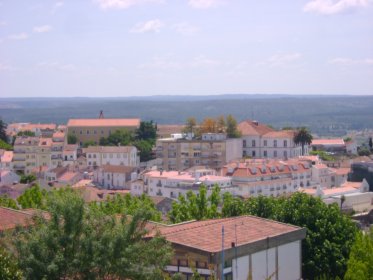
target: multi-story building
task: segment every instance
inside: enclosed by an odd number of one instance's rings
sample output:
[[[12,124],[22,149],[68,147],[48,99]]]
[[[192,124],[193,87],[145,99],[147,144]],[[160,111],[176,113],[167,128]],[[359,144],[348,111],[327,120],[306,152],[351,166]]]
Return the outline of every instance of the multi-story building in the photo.
[[[14,145],[13,164],[13,169],[26,174],[30,174],[34,170],[41,167],[45,166],[50,167],[52,166],[52,139],[50,138],[28,137],[22,136],[16,138]]]
[[[39,137],[25,137],[17,137],[14,143],[14,147],[13,166],[14,170],[22,173],[29,174],[34,167],[35,169],[38,165],[37,164],[36,151],[39,144]]]
[[[135,146],[91,146],[82,150],[86,156],[87,160],[87,165],[94,167],[104,165],[121,165],[135,167],[139,166],[139,160],[138,151]]]
[[[222,170],[222,175],[231,177],[234,188],[233,194],[239,196],[246,197],[262,195],[267,196],[276,196],[293,193],[298,190],[299,187],[312,187],[314,184],[311,179],[311,163],[307,161],[301,161],[293,160],[289,161],[257,159],[234,161],[225,166]]]
[[[185,195],[189,190],[197,194],[201,186],[202,185],[206,186],[208,195],[215,185],[219,186],[222,192],[232,192],[233,188],[231,178],[223,176],[217,176],[215,170],[202,168],[188,171],[159,171],[155,170],[147,172],[141,175],[142,179],[131,182],[131,194],[136,195],[140,195],[144,193],[148,194],[150,196],[160,196],[172,198],[177,198],[181,195]]]
[[[139,127],[140,123],[140,119],[110,119],[100,118],[98,119],[70,119],[67,124],[66,133],[66,141],[69,134],[70,135],[75,135],[77,139],[77,143],[81,146],[87,142],[92,141],[97,145],[102,137],[107,138],[109,135],[117,130],[127,129],[128,130],[133,131]]]
[[[277,131],[267,126],[256,121],[247,120],[238,124],[238,130],[240,131],[241,135],[243,151],[242,157],[259,158],[272,158],[285,159],[300,156],[302,155],[302,148],[300,144],[295,144],[293,139],[295,134],[295,131],[289,130]],[[309,149],[309,145],[304,145],[304,154],[308,156]]]
[[[306,229],[265,219],[252,216],[242,216],[237,217],[199,221],[192,221],[179,224],[169,225],[150,223],[147,227],[150,231],[149,238],[159,233],[172,245],[174,252],[171,263],[164,268],[169,274],[182,273],[185,279],[189,279],[193,273],[193,267],[199,273],[202,279],[222,279],[222,274],[225,279],[264,279],[293,280],[302,278],[301,268],[302,264],[302,240],[306,235]]]
[[[60,131],[56,131],[52,136],[52,152],[51,156],[52,162],[52,167],[62,166],[63,160],[63,152],[65,135],[64,132]]]
[[[190,140],[184,138],[182,139],[175,139],[171,138],[165,139],[159,139],[156,144],[156,155],[160,162],[160,166],[157,166],[165,170],[184,170],[194,166],[203,165],[215,169],[220,169],[228,162],[233,159],[241,158],[242,154],[242,143],[241,139],[226,139],[225,134],[203,134],[201,140],[194,139]]]

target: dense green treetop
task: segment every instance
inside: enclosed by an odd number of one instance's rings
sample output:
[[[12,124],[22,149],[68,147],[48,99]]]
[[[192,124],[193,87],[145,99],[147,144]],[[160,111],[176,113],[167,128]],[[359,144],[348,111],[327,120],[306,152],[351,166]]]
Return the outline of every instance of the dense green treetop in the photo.
[[[163,238],[156,236],[147,242],[143,239],[146,233],[145,224],[152,214],[144,210],[136,211],[130,219],[127,215],[117,216],[109,216],[95,208],[87,207],[81,197],[70,188],[62,192],[53,192],[47,197],[46,209],[50,214],[50,220],[46,219],[41,216],[35,218],[35,225],[27,230],[17,232],[15,236],[15,245],[20,267],[27,279],[162,279],[162,268],[169,262],[171,255],[171,247]]]
[[[18,207],[16,201],[9,197],[5,195],[4,197],[4,195],[0,195],[0,206],[9,208],[18,209]]]
[[[210,196],[206,196],[206,188],[202,186],[198,195],[189,192],[186,196],[180,196],[178,202],[173,203],[173,207],[168,216],[172,222],[180,222],[192,219],[201,220],[211,218],[236,216],[247,214],[275,220],[280,222],[287,223],[306,228],[307,232],[306,238],[302,243],[302,256],[303,266],[302,270],[304,279],[314,279],[323,275],[333,278],[338,277],[343,277],[346,270],[347,261],[350,251],[357,229],[353,222],[348,217],[341,213],[338,204],[326,205],[320,198],[316,198],[303,193],[295,193],[288,197],[277,197],[279,198],[259,196],[244,200],[234,197],[228,193],[224,193],[222,197],[219,194],[218,188],[214,190]],[[219,208],[215,211],[213,206],[218,204],[222,200],[221,211]]]
[[[366,279],[373,280],[373,227],[371,227],[369,232],[358,232],[356,238],[355,242],[352,247],[347,265],[347,271],[344,279],[349,280],[355,280]]]

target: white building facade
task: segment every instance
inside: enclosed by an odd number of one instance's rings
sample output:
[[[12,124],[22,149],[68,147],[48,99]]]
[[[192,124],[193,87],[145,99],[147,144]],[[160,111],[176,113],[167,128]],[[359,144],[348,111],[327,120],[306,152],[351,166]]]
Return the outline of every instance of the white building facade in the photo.
[[[247,120],[238,124],[238,129],[241,133],[243,152],[242,157],[259,158],[271,158],[284,159],[301,156],[302,154],[302,146],[299,144],[295,144],[293,139],[295,134],[295,132],[291,130],[287,130],[277,131],[263,124],[253,121]],[[308,155],[309,151],[309,145],[304,145],[304,155]]]
[[[91,146],[82,150],[86,155],[87,161],[87,165],[91,167],[106,165],[119,165],[135,167],[139,166],[140,161],[137,148],[133,146],[118,146],[120,147],[112,146]]]

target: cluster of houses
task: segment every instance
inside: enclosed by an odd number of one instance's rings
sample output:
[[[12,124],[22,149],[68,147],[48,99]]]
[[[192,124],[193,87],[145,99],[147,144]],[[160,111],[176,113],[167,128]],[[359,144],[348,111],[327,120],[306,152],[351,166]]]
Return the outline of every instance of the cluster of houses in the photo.
[[[0,186],[9,186],[19,181],[19,174],[35,174],[41,187],[56,187],[68,185],[73,186],[84,180],[87,186],[111,190],[125,190],[135,195],[145,194],[175,199],[180,195],[184,195],[189,191],[198,192],[201,185],[206,186],[209,193],[216,184],[224,192],[229,192],[233,195],[245,198],[258,195],[273,196],[286,195],[300,191],[324,198],[328,201],[341,202],[342,195],[345,208],[361,209],[373,205],[366,202],[372,199],[367,181],[355,183],[347,181],[351,166],[328,166],[317,156],[310,156],[309,152],[316,149],[336,153],[355,153],[356,147],[352,141],[345,143],[343,139],[316,139],[309,145],[302,146],[294,142],[295,130],[277,130],[256,121],[247,120],[237,124],[241,138],[229,138],[223,133],[204,133],[198,139],[181,133],[182,126],[174,126],[158,125],[159,135],[154,148],[155,159],[147,163],[140,163],[139,152],[135,146],[98,146],[101,137],[107,137],[117,130],[125,129],[133,131],[139,127],[140,119],[105,119],[102,115],[96,119],[70,119],[66,125],[44,124],[9,124],[7,132],[10,138],[15,136],[14,151],[0,151],[1,161],[1,175]],[[19,132],[32,131],[35,136],[16,136]],[[76,140],[72,145],[68,140],[72,134]],[[353,203],[345,198],[354,194]],[[88,142],[93,146],[83,147]],[[364,202],[359,206],[359,199]]]
[[[288,130],[279,131],[256,121],[247,120],[237,124],[241,137],[232,139],[221,133],[205,133],[198,139],[181,133],[181,126],[158,126],[159,134],[154,150],[156,159],[146,163],[140,163],[139,152],[135,146],[99,146],[100,137],[107,137],[116,130],[125,129],[134,130],[140,126],[140,119],[70,119],[67,125],[41,124],[12,124],[8,126],[8,135],[15,138],[13,151],[0,150],[0,195],[6,194],[16,199],[28,186],[19,183],[20,174],[34,174],[42,188],[55,188],[68,185],[81,190],[86,201],[99,201],[118,193],[145,194],[151,197],[159,209],[165,214],[169,211],[172,201],[190,191],[197,193],[203,184],[209,194],[217,185],[223,193],[228,192],[235,196],[245,198],[262,195],[267,196],[278,196],[289,195],[294,192],[303,192],[320,197],[327,203],[338,203],[342,208],[362,211],[373,209],[373,195],[366,180],[362,178],[359,182],[348,182],[348,177],[351,172],[350,164],[327,165],[317,156],[308,155],[311,150],[320,149],[335,153],[356,153],[356,145],[345,142],[341,139],[318,139],[303,148],[294,142],[294,131]],[[149,223],[149,239],[157,230],[173,245],[175,253],[171,262],[165,269],[171,273],[180,272],[190,276],[193,272],[191,267],[195,267],[201,276],[207,279],[211,274],[224,275],[226,279],[264,279],[275,273],[275,279],[301,279],[301,240],[305,238],[305,229],[300,228],[250,216],[239,217],[169,225]],[[31,223],[32,210],[13,210],[0,207],[0,233],[10,230],[17,224],[24,225]],[[22,131],[31,131],[35,136],[15,136]],[[72,134],[77,142],[72,144],[67,141]],[[83,147],[88,142],[96,145]]]

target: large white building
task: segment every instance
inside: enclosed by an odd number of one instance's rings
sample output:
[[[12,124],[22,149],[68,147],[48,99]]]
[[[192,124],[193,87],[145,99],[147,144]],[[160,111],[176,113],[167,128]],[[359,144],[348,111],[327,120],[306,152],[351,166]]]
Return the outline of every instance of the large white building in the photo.
[[[238,130],[240,131],[241,135],[243,151],[242,157],[259,158],[274,158],[283,159],[301,156],[302,154],[302,146],[295,144],[293,139],[295,134],[295,132],[291,130],[287,130],[277,131],[267,126],[256,121],[247,120],[238,124]],[[308,155],[309,151],[309,146],[305,144],[304,151],[304,155]]]
[[[208,188],[207,194],[210,194],[212,189],[215,185],[219,186],[222,192],[232,192],[233,190],[231,178],[223,176],[217,176],[216,171],[209,169],[197,169],[186,171],[159,171],[157,170],[149,171],[141,175],[141,179],[131,182],[131,194],[136,195],[140,195],[144,193],[148,194],[150,196],[160,196],[172,198],[178,198],[179,195],[185,195],[190,190],[197,194],[202,184]]]
[[[139,166],[139,160],[138,151],[136,147],[132,146],[91,146],[82,150],[86,154],[87,162],[88,167],[95,167],[105,165],[119,165],[135,167]]]
[[[301,187],[310,187],[314,186],[314,182],[312,182],[312,164],[310,161],[293,159],[288,161],[259,159],[245,159],[247,160],[234,161],[225,166],[222,170],[222,175],[231,177],[233,186],[234,186],[233,194],[239,196],[246,197],[263,195],[266,196],[276,196],[293,193]]]

